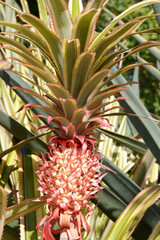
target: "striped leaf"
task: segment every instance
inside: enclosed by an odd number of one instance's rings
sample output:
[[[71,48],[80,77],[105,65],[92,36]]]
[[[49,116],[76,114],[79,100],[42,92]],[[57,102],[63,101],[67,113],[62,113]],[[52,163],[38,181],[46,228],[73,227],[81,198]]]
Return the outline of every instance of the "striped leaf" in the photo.
[[[71,84],[73,68],[75,64],[76,60],[78,57],[80,53],[80,43],[78,39],[75,39],[71,41],[69,41],[66,39],[64,39],[62,45],[62,51],[63,61],[64,79],[64,87],[69,90],[70,90],[71,86]]]
[[[51,22],[54,26],[54,28],[56,32],[60,37],[61,41],[62,40],[65,38],[70,39],[71,37],[72,25],[72,21],[70,13],[68,10],[67,5],[64,0],[58,0],[60,1],[54,0],[46,0],[46,1],[48,5],[48,9],[50,14]]]
[[[133,5],[124,11],[112,20],[108,26],[96,37],[92,43],[89,48],[90,51],[96,46],[112,27],[116,25],[118,22],[119,21],[129,14],[139,9],[140,8],[147,6],[154,3],[158,3],[160,1],[158,0],[146,0],[144,1],[143,1]]]
[[[71,89],[71,93],[74,98],[76,98],[79,93],[80,90],[84,83],[87,79],[92,67],[92,64],[94,60],[95,55],[91,53],[87,52],[85,52],[81,54],[77,59],[73,69],[72,80]]]
[[[143,216],[147,209],[160,198],[160,186],[158,185],[156,186],[150,187],[143,190],[136,196],[117,220],[108,236],[107,235],[107,240],[120,240],[122,239],[127,240],[134,230],[140,220]]]
[[[35,210],[43,206],[44,206],[45,202],[41,201],[43,202],[36,200],[38,199],[27,199],[25,200],[20,203],[7,208],[5,223],[6,224],[18,218]]]
[[[21,17],[21,19],[30,24],[34,27],[45,41],[47,45],[51,56],[53,60],[55,65],[57,68],[58,73],[62,79],[62,58],[61,47],[61,43],[59,39],[56,34],[47,27],[41,20],[34,16],[30,14],[22,14]]]
[[[72,35],[72,39],[79,39],[80,41],[80,48],[81,52],[83,52],[87,50],[90,42],[93,35],[93,30],[95,26],[96,21],[99,13],[96,9],[92,9],[87,12],[81,14],[77,16],[75,23],[73,27]]]
[[[127,147],[138,153],[143,154],[144,154],[147,149],[147,147],[145,143],[139,141],[132,138],[128,137],[124,135],[119,134],[115,132],[112,132],[108,130],[104,129],[100,129],[97,131],[99,131],[103,134],[113,139],[119,143],[122,144]]]
[[[81,0],[69,0],[68,7],[72,17],[73,23],[75,20],[76,16],[80,14],[83,10],[83,5]]]
[[[104,70],[97,72],[97,73],[90,78],[90,79],[85,82],[78,95],[77,100],[79,106],[83,106],[86,102],[88,98],[96,88],[104,79],[111,71],[109,70]]]

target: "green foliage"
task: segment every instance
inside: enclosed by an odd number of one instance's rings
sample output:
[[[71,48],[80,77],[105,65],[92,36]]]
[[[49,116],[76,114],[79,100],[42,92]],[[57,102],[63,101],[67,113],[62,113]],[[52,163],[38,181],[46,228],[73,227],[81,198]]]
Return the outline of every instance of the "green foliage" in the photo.
[[[159,112],[158,98],[159,94],[158,88],[159,84],[148,70],[148,63],[135,63],[135,54],[142,50],[146,50],[141,57],[154,64],[159,60],[153,51],[155,61],[146,49],[154,46],[157,53],[160,43],[149,41],[135,46],[135,34],[146,29],[157,27],[156,17],[153,22],[146,15],[153,9],[148,5],[157,2],[152,0],[139,2],[136,6],[127,1],[116,1],[112,0],[106,5],[116,16],[112,22],[103,8],[95,33],[94,28],[100,10],[92,9],[102,7],[103,1],[92,0],[81,14],[82,4],[77,0],[78,8],[73,8],[75,1],[70,1],[71,16],[63,0],[37,1],[39,19],[29,13],[28,1],[20,0],[24,12],[18,9],[14,9],[15,5],[10,4],[11,10],[7,5],[5,1],[1,1],[1,11],[4,15],[5,9],[10,9],[13,15],[13,22],[5,16],[0,23],[4,33],[0,34],[1,54],[0,75],[1,79],[0,92],[0,105],[2,109],[0,113],[0,123],[1,127],[0,146],[1,151],[0,174],[1,193],[0,216],[2,223],[6,221],[3,238],[8,240],[12,233],[16,240],[17,230],[20,227],[20,236],[24,236],[24,239],[42,239],[41,233],[35,230],[36,225],[42,218],[46,211],[42,207],[45,203],[38,198],[39,194],[36,190],[38,186],[35,174],[39,160],[40,153],[46,151],[48,136],[51,132],[45,133],[41,127],[50,124],[51,130],[57,134],[55,124],[59,123],[64,127],[60,130],[67,129],[67,136],[71,137],[75,132],[75,126],[79,125],[76,130],[80,134],[84,132],[87,124],[92,123],[92,132],[94,128],[105,136],[105,140],[98,145],[103,154],[101,171],[108,174],[104,176],[102,183],[104,190],[98,194],[99,199],[93,199],[93,203],[97,204],[100,210],[95,208],[95,214],[89,220],[92,227],[92,231],[87,239],[127,239],[132,235],[135,240],[153,239],[159,235],[158,229],[160,216],[160,209],[155,203],[160,196],[159,185],[152,186],[158,182],[158,169],[160,149],[159,140],[160,130],[145,107],[143,103],[147,104],[147,108],[155,113]],[[141,80],[141,76],[148,86],[149,90],[141,87],[141,101],[134,87],[128,87],[130,92],[125,91],[124,86],[129,85],[128,80]],[[112,129],[101,128],[101,122],[96,122],[97,117],[107,117]],[[158,40],[157,35],[147,35],[146,40]],[[155,99],[147,97],[152,88],[156,94]],[[32,111],[26,111],[24,105],[29,103]],[[117,101],[124,107],[126,114],[121,111]],[[8,206],[6,210],[6,193],[3,188],[8,192]],[[124,115],[128,115],[132,124],[125,119]],[[15,14],[19,15],[18,22],[15,21]],[[140,70],[140,77],[136,72],[135,67]],[[3,224],[1,224],[0,237],[3,231]],[[11,65],[6,59],[11,56]],[[8,29],[12,29],[12,33],[7,33]],[[38,127],[40,134],[35,134]],[[122,20],[126,23],[121,26],[116,25],[121,25]],[[144,17],[131,20],[138,16]],[[84,117],[87,121],[80,122]],[[49,14],[45,11],[48,6]],[[13,63],[14,69],[7,69],[12,67]],[[15,221],[18,217],[19,223]],[[101,224],[96,224],[97,220]],[[16,65],[17,60],[20,64]],[[36,114],[37,118],[32,117]],[[116,221],[115,225],[112,221]]]
[[[143,68],[141,66],[140,71],[138,76],[138,80],[140,84],[140,96],[142,101],[147,109],[152,113],[158,115],[160,114],[159,103],[159,96],[160,92],[159,87],[159,81],[147,71]],[[132,5],[131,1],[126,1],[124,0],[120,1],[112,0],[114,1],[109,1],[106,7],[111,11],[111,13],[115,14],[116,16]],[[129,20],[133,19],[137,16],[144,16],[148,14],[149,16],[153,11],[152,6],[146,6],[148,7],[139,9],[135,12],[129,15],[123,19],[124,22],[128,22]],[[158,23],[156,17],[146,19],[143,23],[139,28],[140,31],[146,30],[146,29],[158,27]],[[152,55],[148,54],[147,50],[144,51],[139,55],[148,62],[152,63],[155,67],[156,65],[159,70],[157,59],[152,57]],[[102,18],[100,18],[99,27],[100,28],[104,28],[105,23],[109,21],[110,17],[106,14],[105,10],[102,14]],[[141,35],[143,36],[148,40],[152,40],[160,42],[159,41],[160,39],[159,35],[153,34],[144,34],[146,35]],[[130,71],[124,74],[125,78],[129,81],[133,78],[133,72],[131,69]],[[132,38],[127,42],[127,46],[130,47],[134,46],[138,42],[133,38]],[[126,60],[124,60],[124,65],[125,65],[129,63],[133,63],[135,60],[131,57]],[[140,1],[134,1],[134,3],[138,3]]]

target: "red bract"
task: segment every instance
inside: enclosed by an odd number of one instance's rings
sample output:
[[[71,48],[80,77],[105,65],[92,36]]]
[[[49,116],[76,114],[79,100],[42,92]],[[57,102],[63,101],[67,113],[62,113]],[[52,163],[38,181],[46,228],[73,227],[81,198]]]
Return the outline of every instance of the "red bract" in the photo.
[[[84,209],[88,215],[92,213],[92,208],[89,203],[89,200],[96,197],[96,193],[103,188],[98,185],[104,175],[100,172],[100,157],[98,154],[97,150],[93,150],[92,139],[80,139],[76,138],[70,139],[64,139],[60,137],[54,137],[50,143],[49,148],[49,152],[42,156],[43,162],[39,164],[39,169],[37,173],[40,185],[42,186],[37,189],[43,194],[42,198],[46,200],[46,206],[48,210],[48,213],[40,222],[37,227],[43,224],[43,237],[46,239],[54,239],[52,233],[66,232],[70,240],[77,239],[82,239],[81,234],[81,227],[83,226],[87,234],[90,232],[90,228],[84,216],[80,211]],[[58,231],[54,230],[54,226],[58,221],[60,228]]]

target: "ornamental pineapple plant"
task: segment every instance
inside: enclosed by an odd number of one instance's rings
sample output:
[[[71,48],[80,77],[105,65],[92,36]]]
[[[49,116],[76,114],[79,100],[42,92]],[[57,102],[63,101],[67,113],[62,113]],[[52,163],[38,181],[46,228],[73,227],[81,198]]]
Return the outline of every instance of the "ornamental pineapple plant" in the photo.
[[[117,27],[116,24],[121,18],[118,18],[111,22],[101,33],[96,33],[96,24],[101,12],[107,1],[99,0],[90,0],[84,9],[81,0],[69,0],[68,4],[63,0],[45,0],[46,6],[49,16],[49,24],[47,25],[40,19],[29,13],[25,13],[10,6],[14,10],[18,13],[20,23],[0,22],[1,26],[9,26],[16,31],[0,35],[1,48],[10,50],[17,54],[18,57],[12,57],[13,63],[22,65],[32,71],[37,82],[22,72],[17,72],[21,77],[30,82],[33,86],[33,90],[16,86],[11,88],[16,91],[19,90],[32,96],[40,100],[42,104],[34,104],[30,102],[25,104],[24,108],[30,109],[37,113],[33,118],[40,118],[45,124],[39,127],[36,131],[45,129],[52,133],[48,141],[48,152],[42,154],[42,161],[38,164],[39,168],[36,173],[40,185],[38,189],[42,195],[37,200],[44,201],[47,213],[37,225],[37,229],[43,226],[43,236],[44,240],[55,239],[53,235],[60,234],[60,239],[82,239],[82,227],[86,230],[85,240],[91,230],[86,218],[92,213],[92,208],[89,201],[97,196],[98,191],[103,191],[103,187],[99,184],[105,175],[101,173],[100,169],[102,167],[100,154],[98,147],[99,136],[97,129],[103,126],[107,127],[111,126],[107,118],[110,104],[117,101],[122,101],[127,99],[119,95],[119,92],[129,90],[124,86],[132,83],[118,84],[111,84],[112,79],[122,73],[141,64],[132,64],[118,70],[116,73],[112,74],[111,68],[127,57],[149,47],[156,46],[159,44],[153,41],[148,41],[144,44],[140,44],[130,49],[124,50],[115,47],[119,42],[135,33],[136,30],[141,23],[141,17],[137,18]],[[141,7],[156,2],[157,1],[145,1],[136,7]],[[111,102],[110,98],[112,95],[116,96]],[[130,12],[136,9],[137,8],[131,8]],[[12,34],[14,38],[7,37]],[[119,104],[117,106],[113,108],[119,108]],[[59,228],[56,227],[58,222]],[[27,43],[25,46],[23,42]]]

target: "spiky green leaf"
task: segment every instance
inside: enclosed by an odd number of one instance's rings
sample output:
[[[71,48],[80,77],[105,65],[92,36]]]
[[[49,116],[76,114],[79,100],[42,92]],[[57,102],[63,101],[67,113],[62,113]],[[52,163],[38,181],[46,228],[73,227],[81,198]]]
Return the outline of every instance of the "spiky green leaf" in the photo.
[[[96,74],[91,77],[88,81],[86,81],[81,89],[77,98],[77,101],[79,106],[83,106],[86,102],[88,98],[96,88],[104,79],[110,72],[111,74],[111,71],[109,70],[103,70],[96,73]]]
[[[78,57],[80,53],[80,43],[78,39],[75,39],[71,41],[69,41],[66,39],[64,39],[62,45],[63,64],[64,76],[64,87],[70,90],[71,86],[71,84],[73,68],[75,64],[76,60]]]
[[[62,41],[65,38],[70,39],[71,37],[72,25],[72,21],[71,16],[68,10],[67,5],[64,0],[58,0],[60,1],[54,0],[46,0],[46,1],[48,5],[48,10],[50,14],[51,20],[51,24],[53,24],[56,32],[60,37]]]
[[[112,132],[108,130],[102,129],[97,130],[99,131],[103,134],[113,139],[119,143],[122,144],[127,147],[138,153],[143,154],[144,154],[147,149],[147,147],[145,143],[139,141],[129,137],[125,136],[122,135],[115,132]]]
[[[22,14],[21,17],[21,19],[27,22],[36,29],[41,36],[43,40],[44,39],[47,45],[51,56],[53,60],[55,65],[57,68],[58,73],[62,79],[62,58],[61,47],[61,43],[59,39],[56,34],[47,27],[41,20],[34,16],[30,14]]]
[[[69,0],[68,7],[70,11],[72,17],[73,23],[75,19],[77,15],[78,15],[82,12],[83,8],[83,5],[81,0]]]
[[[79,93],[80,90],[83,85],[87,79],[91,70],[92,65],[94,60],[95,54],[89,53],[90,52],[85,52],[81,54],[77,59],[73,69],[72,81],[71,88],[71,92],[73,97],[76,98]]]
[[[95,26],[95,22],[98,16],[99,12],[95,9],[92,9],[87,12],[81,14],[77,16],[75,23],[73,27],[72,35],[72,39],[79,39],[80,41],[80,46],[81,52],[83,52],[87,50],[92,37],[93,37],[93,29]]]

